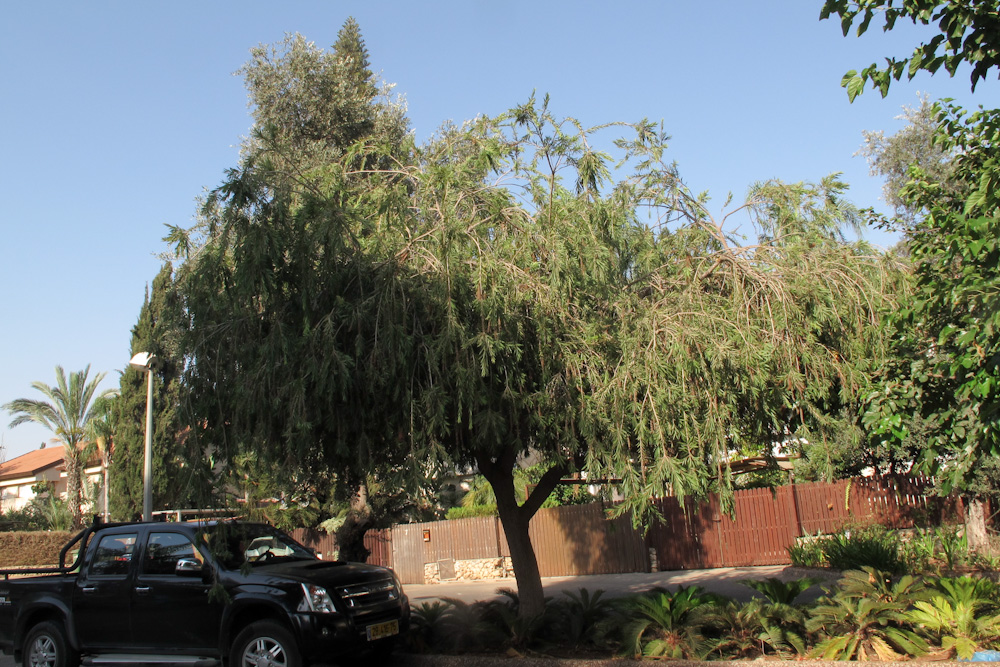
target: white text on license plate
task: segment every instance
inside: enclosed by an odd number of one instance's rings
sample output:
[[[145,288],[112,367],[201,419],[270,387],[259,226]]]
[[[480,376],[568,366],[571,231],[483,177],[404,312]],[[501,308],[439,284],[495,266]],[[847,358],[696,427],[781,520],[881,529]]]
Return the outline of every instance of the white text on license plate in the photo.
[[[397,635],[399,632],[398,620],[393,620],[387,622],[366,626],[367,641],[373,641],[387,637]]]

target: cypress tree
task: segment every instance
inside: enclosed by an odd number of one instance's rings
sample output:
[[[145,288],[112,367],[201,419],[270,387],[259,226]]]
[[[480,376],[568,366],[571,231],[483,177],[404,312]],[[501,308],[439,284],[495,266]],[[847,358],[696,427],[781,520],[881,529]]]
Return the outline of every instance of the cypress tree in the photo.
[[[131,353],[148,352],[156,356],[158,363],[154,371],[152,462],[153,510],[208,504],[210,491],[206,464],[196,447],[196,439],[180,419],[181,397],[180,375],[182,363],[177,344],[181,313],[178,297],[174,289],[171,266],[164,264],[147,293],[136,324],[132,329]],[[135,520],[141,516],[144,490],[143,481],[147,377],[144,372],[128,367],[121,376],[120,395],[113,408],[114,440],[109,484],[111,513],[115,520]]]

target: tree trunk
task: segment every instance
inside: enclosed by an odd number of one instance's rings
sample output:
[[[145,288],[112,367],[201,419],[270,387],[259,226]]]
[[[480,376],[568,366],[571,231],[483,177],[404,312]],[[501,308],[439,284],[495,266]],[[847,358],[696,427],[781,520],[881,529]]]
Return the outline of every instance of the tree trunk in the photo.
[[[83,525],[82,504],[82,463],[79,451],[75,444],[64,445],[64,465],[67,476],[67,504],[72,516],[74,530],[80,529]]]
[[[986,526],[986,513],[984,500],[977,498],[969,500],[966,508],[965,521],[967,543],[970,553],[990,553],[990,546]]]
[[[519,616],[523,618],[539,617],[545,610],[544,592],[537,560],[529,534],[530,521],[541,505],[555,487],[565,470],[564,466],[556,466],[548,470],[522,505],[517,504],[514,487],[513,468],[517,455],[511,450],[496,458],[477,454],[478,468],[493,488],[497,503],[498,514],[510,549],[512,564],[516,580],[519,604]]]
[[[366,562],[370,552],[364,545],[364,537],[372,522],[371,513],[367,498],[367,486],[362,484],[353,500],[344,522],[336,531],[336,539],[341,560],[356,562]]]

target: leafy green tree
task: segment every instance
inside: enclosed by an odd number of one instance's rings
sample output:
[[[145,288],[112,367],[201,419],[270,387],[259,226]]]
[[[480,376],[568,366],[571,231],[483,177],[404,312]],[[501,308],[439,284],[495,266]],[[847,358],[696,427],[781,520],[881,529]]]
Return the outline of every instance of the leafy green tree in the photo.
[[[235,486],[243,486],[239,478],[268,476],[267,488],[283,488],[282,498],[297,506],[323,506],[337,498],[356,511],[349,514],[342,533],[357,537],[342,551],[360,550],[364,529],[375,521],[366,486],[373,474],[387,485],[407,468],[421,467],[383,444],[404,437],[398,387],[376,398],[373,387],[395,368],[369,364],[370,346],[377,341],[375,321],[366,322],[369,295],[378,294],[392,274],[364,257],[351,258],[348,248],[378,247],[381,242],[364,208],[352,209],[339,200],[351,190],[330,193],[331,165],[343,162],[358,172],[407,161],[408,128],[403,109],[375,86],[357,24],[347,21],[331,54],[294,35],[277,47],[257,47],[243,70],[255,121],[240,164],[205,201],[202,224],[191,232],[173,228],[169,237],[186,257],[179,271],[187,311],[189,364],[186,382],[192,397],[194,437],[208,444],[218,461],[228,462]],[[366,145],[381,147],[378,158],[358,157]],[[350,181],[365,179],[355,172]]]
[[[911,167],[900,197],[909,209],[927,212],[907,237],[914,265],[911,293],[892,320],[897,331],[893,362],[887,369],[882,389],[870,396],[866,422],[880,436],[905,441],[911,434],[909,415],[919,415],[929,435],[921,463],[923,469],[940,477],[943,491],[960,490],[971,501],[967,519],[970,546],[977,549],[987,547],[983,501],[990,479],[979,472],[993,469],[1000,450],[1000,250],[1000,200],[997,195],[1000,173],[996,150],[1000,136],[1000,109],[983,109],[971,114],[955,104],[941,103],[934,108],[938,126],[933,141],[943,154],[951,156],[948,179],[921,165]],[[943,65],[952,76],[963,62],[971,66],[973,87],[1000,65],[1000,16],[994,3],[920,0],[905,0],[899,8],[890,0],[830,1],[825,4],[821,18],[839,13],[845,33],[858,20],[858,34],[863,33],[877,10],[882,10],[889,31],[900,17],[926,23],[937,21],[940,33],[914,51],[909,60],[889,59],[885,70],[873,66],[860,73],[848,72],[843,82],[852,101],[870,79],[885,94],[893,79],[922,70],[934,71]]]
[[[208,507],[213,505],[210,461],[191,431],[196,425],[185,419],[181,378],[184,360],[180,350],[180,333],[184,324],[180,298],[175,289],[170,264],[165,264],[153,281],[132,331],[131,353],[150,352],[159,360],[154,369],[153,395],[152,484],[153,509]],[[146,415],[147,382],[146,373],[128,366],[120,377],[120,394],[111,414],[109,493],[111,513],[116,520],[135,520],[141,517],[144,491],[143,481]]]
[[[933,105],[925,95],[917,108],[904,106],[901,118],[907,121],[907,125],[895,134],[888,137],[881,131],[863,133],[864,145],[860,152],[868,161],[872,175],[884,176],[883,197],[905,225],[904,230],[914,224],[923,211],[912,209],[913,202],[904,199],[903,191],[911,179],[910,168],[919,168],[924,177],[940,183],[954,194],[957,186],[952,177],[952,154],[947,153],[935,139],[939,127]]]
[[[899,81],[904,73],[911,79],[920,71],[934,73],[943,67],[953,77],[963,63],[972,67],[971,84],[974,92],[978,82],[991,74],[990,70],[1000,66],[1000,16],[994,3],[989,1],[945,0],[826,0],[821,11],[821,20],[837,14],[845,37],[855,24],[857,37],[865,33],[874,17],[881,16],[884,31],[891,31],[899,19],[908,19],[914,24],[930,25],[935,22],[940,32],[926,42],[919,44],[908,58],[886,57],[886,66],[880,68],[875,62],[858,73],[853,69],[844,75],[842,83],[852,101],[861,93],[868,82],[886,96],[893,80]]]
[[[665,156],[667,136],[651,122],[585,128],[573,119],[558,119],[534,99],[499,116],[444,129],[422,148],[411,145],[396,105],[360,94],[373,119],[371,134],[344,134],[327,118],[347,102],[326,97],[334,90],[368,90],[347,85],[299,87],[306,74],[337,83],[339,59],[292,38],[284,52],[249,64],[246,73],[257,122],[239,167],[208,197],[196,234],[171,234],[186,258],[178,273],[189,320],[187,374],[199,432],[225,461],[248,451],[298,484],[318,488],[331,474],[362,503],[369,479],[408,489],[437,470],[475,469],[490,483],[511,549],[523,618],[538,617],[545,604],[528,522],[564,475],[579,471],[621,479],[628,509],[643,517],[654,495],[703,493],[713,482],[729,489],[728,452],[748,447],[765,450],[791,433],[819,443],[855,425],[836,417],[868,390],[869,359],[879,359],[884,342],[876,324],[892,303],[896,261],[863,244],[846,244],[841,231],[859,220],[836,176],[813,184],[762,183],[733,214],[748,214],[755,234],[748,241],[709,214],[705,199],[690,194]],[[515,463],[530,453],[544,468],[524,500],[516,496]],[[258,90],[287,90],[282,96],[259,95]],[[615,142],[604,140],[613,129],[623,135]],[[593,148],[606,142],[615,155]],[[256,76],[275,78],[261,87]]]
[[[67,502],[72,513],[72,523],[74,527],[82,526],[83,484],[83,472],[89,453],[86,440],[88,425],[93,417],[96,403],[115,394],[113,390],[98,391],[98,387],[105,374],[101,373],[89,379],[89,365],[81,371],[70,373],[68,379],[61,366],[56,366],[56,385],[50,386],[41,382],[33,382],[32,387],[43,395],[46,400],[23,398],[17,399],[1,406],[12,415],[11,428],[26,423],[36,423],[52,431],[56,440],[62,443],[64,450],[64,465],[67,475]]]

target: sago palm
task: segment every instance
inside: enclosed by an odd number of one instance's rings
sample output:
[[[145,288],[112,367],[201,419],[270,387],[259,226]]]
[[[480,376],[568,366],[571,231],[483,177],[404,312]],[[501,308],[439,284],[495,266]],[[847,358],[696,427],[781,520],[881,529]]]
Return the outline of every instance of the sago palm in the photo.
[[[671,659],[700,659],[712,648],[700,632],[696,617],[707,606],[715,603],[717,598],[706,593],[698,587],[682,587],[673,593],[663,590],[656,590],[649,594],[637,596],[625,604],[625,614],[630,618],[623,630],[623,652],[634,657],[644,656]]]
[[[823,637],[811,652],[810,657],[826,660],[897,660],[903,655],[915,656],[926,653],[928,644],[907,626],[907,610],[913,603],[926,597],[924,586],[908,575],[895,582],[884,572],[870,568],[858,571],[847,571],[839,583],[839,590],[835,595],[821,599],[813,610],[806,629]]]
[[[11,428],[27,423],[36,423],[53,432],[56,441],[61,442],[64,448],[64,465],[67,475],[67,500],[73,515],[73,525],[78,528],[82,523],[82,511],[83,493],[82,477],[87,453],[83,449],[88,431],[88,424],[94,416],[95,405],[115,394],[114,390],[108,390],[98,393],[98,386],[106,374],[100,373],[88,380],[90,365],[81,371],[69,373],[68,379],[61,365],[55,367],[57,383],[54,387],[38,381],[32,383],[32,387],[42,394],[47,400],[23,398],[17,399],[1,406],[12,415]]]
[[[959,659],[968,661],[979,648],[992,647],[1000,638],[1000,615],[988,615],[980,613],[981,604],[975,600],[968,600],[953,602],[942,596],[938,596],[929,601],[918,601],[908,615],[910,621],[932,641],[938,644],[947,652],[956,654]]]
[[[801,634],[795,630],[803,616],[800,611],[788,605],[768,604],[759,598],[746,603],[731,601],[713,608],[703,616],[704,632],[709,638],[708,642],[712,653],[723,659],[734,659],[743,660],[760,658],[765,655],[778,655],[782,657],[790,657],[804,653],[805,647]]]

